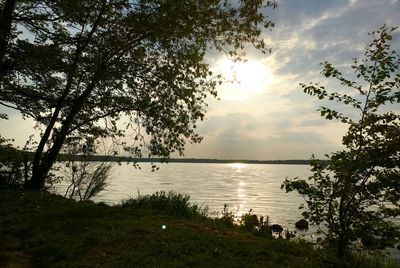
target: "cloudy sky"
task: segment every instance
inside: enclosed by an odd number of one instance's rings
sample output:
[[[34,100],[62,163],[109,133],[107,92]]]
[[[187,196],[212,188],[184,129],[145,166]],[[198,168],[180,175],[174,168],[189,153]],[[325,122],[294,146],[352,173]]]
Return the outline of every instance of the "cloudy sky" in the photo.
[[[380,27],[385,23],[392,26],[400,26],[400,0],[331,0],[327,1],[315,0],[279,0],[277,10],[267,12],[276,24],[272,32],[266,32],[265,37],[272,49],[272,54],[266,57],[251,51],[248,56],[249,60],[247,64],[230,64],[228,60],[210,56],[210,60],[229,78],[235,77],[242,83],[227,83],[220,88],[220,101],[210,101],[208,116],[206,121],[202,123],[199,131],[204,137],[204,141],[199,145],[189,146],[186,155],[190,157],[203,157],[239,159],[308,159],[313,153],[320,156],[341,149],[341,139],[347,127],[337,122],[332,122],[322,119],[316,110],[322,103],[302,92],[298,83],[316,81],[328,84],[320,75],[321,67],[320,63],[327,60],[342,70],[347,71],[353,57],[362,57],[364,47],[371,41],[368,33]],[[399,33],[393,41],[393,48],[400,48]],[[236,71],[236,75],[230,74]]]
[[[220,55],[209,53],[207,59],[214,71],[222,73],[228,81],[219,88],[219,100],[210,99],[207,119],[199,125],[199,132],[204,138],[202,144],[188,145],[185,157],[235,159],[308,159],[313,154],[320,156],[341,148],[341,139],[347,128],[342,124],[321,119],[317,110],[321,103],[302,92],[299,84],[314,81],[325,83],[320,74],[321,68],[320,63],[327,60],[343,70],[347,71],[352,58],[362,56],[363,50],[370,40],[368,33],[378,28],[385,23],[392,26],[400,26],[400,0],[278,0],[278,8],[272,11],[269,8],[266,12],[276,24],[273,30],[264,33],[264,37],[272,49],[272,53],[266,56],[251,50],[248,51],[248,62],[237,64]],[[22,146],[32,132],[32,123],[18,119],[19,115],[12,112],[8,121],[0,121],[1,134],[9,138],[14,137],[18,145]],[[400,48],[400,33],[393,40],[393,48]]]

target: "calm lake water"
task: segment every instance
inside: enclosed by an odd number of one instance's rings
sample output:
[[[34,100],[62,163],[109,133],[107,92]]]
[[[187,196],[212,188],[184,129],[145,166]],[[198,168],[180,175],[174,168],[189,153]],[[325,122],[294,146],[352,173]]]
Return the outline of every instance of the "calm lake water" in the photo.
[[[209,212],[221,212],[226,203],[230,211],[234,212],[237,216],[247,212],[251,209],[253,213],[262,216],[269,216],[272,223],[279,223],[285,228],[293,229],[294,223],[302,217],[298,207],[302,200],[298,194],[294,193],[287,194],[280,188],[283,181],[286,177],[293,178],[297,176],[304,178],[311,174],[307,165],[239,164],[179,163],[159,164],[160,170],[151,173],[150,163],[140,163],[141,169],[136,169],[130,164],[122,163],[122,165],[114,164],[112,176],[109,186],[97,197],[95,201],[103,201],[107,203],[116,204],[130,197],[135,197],[139,194],[151,194],[157,191],[166,191],[173,190],[179,193],[190,194],[190,202],[209,207]]]

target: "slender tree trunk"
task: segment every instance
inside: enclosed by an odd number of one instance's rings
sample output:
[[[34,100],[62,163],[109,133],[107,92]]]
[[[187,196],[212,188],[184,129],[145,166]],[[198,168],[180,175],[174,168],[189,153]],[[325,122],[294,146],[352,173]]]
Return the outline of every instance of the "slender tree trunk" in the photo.
[[[35,153],[32,166],[32,180],[35,181],[37,177],[41,177],[41,159],[42,161],[45,146],[49,139],[52,131],[57,121],[61,109],[64,105],[66,99],[70,93],[73,82],[81,55],[84,50],[85,45],[78,42],[74,57],[73,62],[69,71],[66,85],[62,94],[58,101],[49,123],[46,127],[45,131],[42,136]],[[26,185],[29,188],[36,188],[41,186],[29,181]]]
[[[42,186],[34,183],[36,177],[41,177],[42,170],[41,169],[41,161],[43,157],[44,148],[50,137],[52,131],[57,121],[61,108],[64,104],[65,100],[69,94],[73,79],[72,78],[76,68],[76,64],[74,64],[73,68],[69,77],[64,91],[58,102],[50,120],[49,124],[48,124],[44,133],[40,141],[35,153],[32,165],[32,179],[25,184],[29,188],[42,188]],[[78,54],[78,49],[77,52]]]
[[[24,183],[26,184],[28,180],[29,168],[27,152],[24,152]]]
[[[339,259],[343,259],[347,254],[347,239],[345,235],[343,234],[342,233],[339,237],[339,240],[337,246],[337,258]]]
[[[345,201],[345,196],[342,196],[340,200],[339,207],[339,227],[340,229],[339,236],[337,244],[337,251],[336,251],[338,259],[342,259],[347,255],[348,239],[348,228],[346,218],[347,217],[345,209],[346,199]]]
[[[77,102],[74,103],[69,114],[62,124],[61,130],[56,137],[52,147],[44,154],[44,148],[49,139],[58,117],[71,88],[81,56],[81,55],[89,43],[90,40],[98,28],[107,5],[107,1],[103,0],[101,9],[91,30],[85,40],[79,40],[84,42],[82,43],[78,43],[71,68],[69,72],[66,86],[62,95],[58,101],[49,123],[39,143],[37,150],[36,150],[32,166],[32,178],[25,185],[27,188],[40,189],[44,188],[45,180],[49,171],[54,163],[59,152],[64,142],[73,121],[83,104],[86,98],[88,97],[95,86],[93,81],[93,86],[90,90],[91,84],[81,96],[77,98]],[[93,77],[97,77],[96,73]],[[79,100],[83,97],[82,101]]]
[[[63,145],[71,127],[76,116],[79,112],[87,99],[95,87],[100,75],[100,71],[103,67],[102,64],[98,71],[94,75],[92,81],[87,87],[83,93],[74,101],[70,111],[67,117],[62,123],[61,129],[57,134],[54,141],[52,146],[44,156],[40,164],[36,166],[35,174],[32,175],[32,179],[27,184],[28,188],[39,189],[43,189],[45,185],[45,181],[47,176],[57,157]]]
[[[4,5],[4,9],[1,11],[0,18],[0,73],[0,77],[2,77],[7,71],[6,63],[5,60],[5,56],[10,35],[11,31],[12,22],[13,18],[12,14],[15,8],[17,0],[6,0]]]

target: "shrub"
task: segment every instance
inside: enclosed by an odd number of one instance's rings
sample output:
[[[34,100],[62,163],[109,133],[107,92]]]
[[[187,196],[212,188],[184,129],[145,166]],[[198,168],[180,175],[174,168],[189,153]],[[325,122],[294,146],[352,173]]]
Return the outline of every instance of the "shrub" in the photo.
[[[251,208],[249,212],[242,215],[241,218],[241,222],[240,222],[244,228],[248,231],[253,231],[257,229],[255,228],[258,228],[260,224],[260,222],[257,216],[258,215],[252,214],[252,210]]]
[[[229,211],[228,204],[224,204],[224,207],[221,213],[221,217],[219,217],[219,213],[217,213],[217,215],[214,219],[215,223],[224,227],[228,227],[229,228],[235,225],[235,216],[233,212],[231,211]]]
[[[69,185],[66,190],[64,196],[68,198],[80,201],[86,201],[99,194],[106,187],[110,177],[112,165],[105,161],[100,162],[93,162],[92,158],[97,149],[93,139],[89,139],[83,145],[80,139],[75,140],[69,141],[68,145],[64,151],[65,155],[64,156],[66,163],[61,180],[66,181]]]
[[[106,186],[110,176],[112,165],[105,163],[82,162],[71,166],[71,172],[70,177],[65,178],[70,184],[67,188],[64,196],[68,198],[73,199],[80,201],[85,201],[89,200],[103,190]]]
[[[252,232],[256,235],[260,235],[270,237],[272,237],[272,233],[271,228],[269,225],[269,217],[264,218],[263,216],[259,217],[257,215],[253,214],[252,213],[252,209],[250,209],[249,212],[242,215],[240,223],[243,228],[247,231]]]
[[[22,151],[16,148],[11,144],[11,140],[0,137],[0,183],[10,184],[17,185],[22,185],[27,179],[30,173],[29,164],[30,155],[28,152]]]
[[[140,192],[137,198],[130,198],[127,200],[122,201],[121,206],[123,207],[148,208],[160,211],[165,212],[170,215],[181,217],[203,217],[207,216],[207,207],[200,206],[196,204],[192,204],[189,202],[190,196],[186,194],[175,193],[174,191],[170,191],[167,193],[164,191],[160,191],[150,195],[140,195]]]

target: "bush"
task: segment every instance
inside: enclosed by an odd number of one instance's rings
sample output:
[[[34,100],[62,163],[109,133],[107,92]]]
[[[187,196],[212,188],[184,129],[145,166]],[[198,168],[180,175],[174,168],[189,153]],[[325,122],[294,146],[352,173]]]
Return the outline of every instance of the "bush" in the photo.
[[[251,214],[251,210],[250,209],[249,213],[243,214],[241,218],[241,222],[244,227],[247,231],[254,231],[260,224],[258,217],[254,214]]]
[[[87,139],[84,143],[78,138],[67,143],[66,149],[64,149],[64,156],[66,163],[65,167],[63,170],[64,175],[60,178],[69,184],[64,195],[67,198],[74,199],[80,201],[86,201],[99,194],[106,187],[110,177],[112,165],[105,161],[101,162],[93,162],[92,159],[97,149],[93,139]]]
[[[267,216],[266,218],[262,217],[263,216],[259,217],[257,215],[253,214],[252,213],[252,208],[248,213],[244,214],[241,216],[241,220],[240,222],[242,227],[247,231],[252,232],[257,235],[267,236],[268,237],[272,237],[271,227],[269,225],[269,217]]]
[[[29,165],[30,155],[28,152],[22,151],[16,148],[11,144],[11,140],[5,139],[0,136],[0,183],[6,184],[19,185],[23,185],[24,181],[26,181],[30,173]]]
[[[85,201],[89,200],[103,190],[107,184],[111,171],[112,166],[106,163],[102,163],[86,162],[84,161],[77,164],[71,165],[71,172],[70,177],[65,178],[70,184],[67,189],[65,193],[65,197],[76,200],[81,201]]]
[[[224,204],[224,207],[221,213],[221,217],[219,217],[219,213],[217,213],[217,215],[215,219],[214,218],[215,223],[224,227],[228,227],[229,228],[235,225],[235,217],[233,212],[231,211],[229,211],[228,204]]]
[[[196,204],[192,204],[189,202],[190,196],[186,194],[175,193],[174,191],[169,191],[167,194],[164,190],[150,195],[141,195],[139,194],[137,198],[131,198],[127,200],[122,201],[121,206],[123,207],[148,208],[160,211],[165,212],[170,215],[181,217],[206,217],[208,209],[203,207]]]

